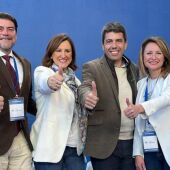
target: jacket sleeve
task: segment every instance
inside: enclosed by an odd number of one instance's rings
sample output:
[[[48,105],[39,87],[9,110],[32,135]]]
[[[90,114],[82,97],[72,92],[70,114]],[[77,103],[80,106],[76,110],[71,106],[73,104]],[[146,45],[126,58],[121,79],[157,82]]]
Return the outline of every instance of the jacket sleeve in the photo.
[[[91,91],[91,84],[94,79],[92,73],[91,69],[90,68],[90,64],[85,64],[83,65],[82,76],[82,84],[79,86],[78,91],[78,92],[80,103],[84,105],[84,99],[85,95]]]
[[[158,111],[168,106],[170,106],[170,75],[168,75],[166,79],[163,81],[167,84],[165,86],[167,87],[163,87],[163,90],[161,95],[160,96],[145,102],[141,103],[141,104],[144,108],[146,116],[148,117],[152,115]]]
[[[32,83],[31,85],[29,95],[27,108],[27,112],[33,115],[36,115],[37,111],[36,104],[33,98],[32,93]]]

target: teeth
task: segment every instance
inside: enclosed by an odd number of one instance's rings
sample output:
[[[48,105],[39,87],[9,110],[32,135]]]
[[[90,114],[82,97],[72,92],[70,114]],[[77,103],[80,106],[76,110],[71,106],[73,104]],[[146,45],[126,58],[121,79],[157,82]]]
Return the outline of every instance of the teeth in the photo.
[[[0,40],[10,40],[7,38],[0,38]]]

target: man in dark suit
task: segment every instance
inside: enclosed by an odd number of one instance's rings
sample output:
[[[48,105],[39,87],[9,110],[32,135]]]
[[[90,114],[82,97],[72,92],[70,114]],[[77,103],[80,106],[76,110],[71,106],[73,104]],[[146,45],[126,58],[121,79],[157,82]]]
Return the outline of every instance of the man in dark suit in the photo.
[[[102,34],[102,43],[104,52],[104,56],[89,62],[83,65],[83,70],[82,74],[83,80],[82,84],[79,89],[79,97],[83,105],[89,110],[87,132],[87,136],[84,153],[91,157],[92,165],[94,170],[134,170],[134,161],[132,157],[133,142],[134,120],[126,117],[123,111],[126,108],[129,101],[134,103],[137,91],[136,86],[138,74],[138,68],[123,54],[127,47],[127,37],[125,29],[120,23],[112,22],[114,23],[109,23],[104,26]]]
[[[6,13],[0,13],[0,140],[0,170],[8,170],[6,169],[14,170],[32,170],[31,161],[32,163],[31,150],[33,149],[31,143],[29,139],[29,134],[27,124],[26,112],[34,114],[36,113],[36,107],[35,103],[32,98],[31,79],[31,65],[27,60],[22,57],[17,55],[12,49],[16,42],[17,30],[18,25],[16,19],[12,16]],[[12,78],[11,72],[7,66],[11,65],[13,70],[15,78],[15,83]],[[9,60],[9,64],[5,57],[8,56]]]

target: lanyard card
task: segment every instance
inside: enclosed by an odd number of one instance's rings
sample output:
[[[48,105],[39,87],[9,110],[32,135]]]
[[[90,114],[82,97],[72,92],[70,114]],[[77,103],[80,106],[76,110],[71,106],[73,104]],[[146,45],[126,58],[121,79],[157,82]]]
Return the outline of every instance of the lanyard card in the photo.
[[[8,100],[9,102],[9,107],[10,117],[10,121],[22,120],[25,119],[24,108],[24,99],[23,97],[20,97],[16,98]]]
[[[155,131],[146,131],[146,129],[143,133],[143,142],[144,152],[158,152],[159,150],[158,146],[158,142],[157,137]]]

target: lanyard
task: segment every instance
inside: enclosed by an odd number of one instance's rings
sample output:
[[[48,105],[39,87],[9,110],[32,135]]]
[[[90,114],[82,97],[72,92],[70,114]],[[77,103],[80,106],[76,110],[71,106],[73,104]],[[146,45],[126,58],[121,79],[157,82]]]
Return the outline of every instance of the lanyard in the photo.
[[[146,81],[147,81],[146,83],[146,87],[144,95],[144,100],[147,101],[148,101],[148,95],[149,97],[148,91],[148,77]]]
[[[144,101],[146,101],[150,100],[151,97],[155,87],[158,81],[159,77],[156,79],[156,81],[150,94],[149,93],[149,86],[148,88],[149,84],[148,86],[149,82],[148,83],[149,79],[148,77],[146,81],[146,86],[144,96]],[[153,128],[149,121],[149,119],[146,119],[145,124],[145,130],[150,131],[152,130],[153,132]]]
[[[14,64],[14,69],[16,73],[16,79],[19,84],[19,77],[17,65],[16,61],[14,57],[12,57]],[[17,82],[14,86],[15,90],[17,85],[17,84]]]

